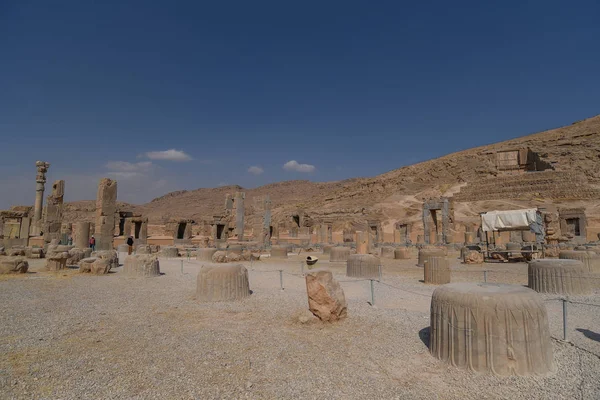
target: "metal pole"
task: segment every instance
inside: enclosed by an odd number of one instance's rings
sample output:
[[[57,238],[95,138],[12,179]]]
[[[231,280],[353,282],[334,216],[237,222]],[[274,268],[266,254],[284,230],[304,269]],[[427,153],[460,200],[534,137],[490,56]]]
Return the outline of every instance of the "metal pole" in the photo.
[[[183,275],[183,260],[181,260],[181,272]]]
[[[370,279],[371,298],[371,305],[374,306],[375,304],[374,290],[374,286],[373,279]]]
[[[487,270],[485,270],[483,271],[484,275],[484,282],[487,283]]]
[[[567,341],[567,301],[566,299],[562,299],[563,307],[563,340],[566,341]]]
[[[283,283],[283,273],[282,275],[283,271],[281,270],[279,270],[280,284],[281,291],[282,290],[284,290]]]

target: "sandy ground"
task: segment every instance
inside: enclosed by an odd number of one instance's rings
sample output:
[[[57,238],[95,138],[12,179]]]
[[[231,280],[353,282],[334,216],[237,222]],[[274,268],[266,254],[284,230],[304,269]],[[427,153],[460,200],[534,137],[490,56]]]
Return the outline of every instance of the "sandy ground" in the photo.
[[[195,301],[195,282],[201,261],[183,259],[183,274],[181,259],[161,259],[162,276],[154,278],[127,278],[118,269],[106,276],[87,276],[71,270],[56,274],[43,271],[43,260],[32,260],[30,274],[0,278],[0,398],[95,399],[123,398],[192,399],[224,398],[391,399],[600,399],[600,307],[568,303],[568,343],[553,339],[556,372],[544,377],[492,377],[453,368],[431,357],[427,349],[430,297],[435,287],[422,284],[422,269],[415,266],[415,260],[383,260],[383,282],[374,282],[375,306],[370,305],[370,282],[345,278],[345,263],[329,263],[323,255],[317,266],[332,270],[343,286],[349,305],[348,319],[338,324],[323,324],[308,316],[304,279],[300,276],[302,256],[292,256],[287,260],[263,260],[247,264],[253,294],[242,302],[205,304]],[[483,266],[464,266],[452,257],[453,281],[483,281],[483,269],[488,269],[487,281],[527,284],[526,264],[487,264]],[[562,304],[555,296],[546,296],[551,332],[555,338],[562,338]],[[600,289],[594,295],[569,299],[574,302],[600,304]],[[284,291],[280,289],[279,270],[283,270]]]

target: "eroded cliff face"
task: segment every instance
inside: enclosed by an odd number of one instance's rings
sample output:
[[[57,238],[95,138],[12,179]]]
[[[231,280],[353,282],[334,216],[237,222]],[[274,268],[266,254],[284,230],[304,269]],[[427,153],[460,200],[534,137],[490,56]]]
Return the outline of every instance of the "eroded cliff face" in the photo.
[[[600,195],[600,115],[567,126],[499,143],[466,150],[435,159],[394,170],[372,178],[360,178],[334,182],[316,183],[305,181],[286,181],[251,189],[244,189],[238,186],[202,189],[169,193],[146,204],[135,206],[122,203],[117,204],[118,211],[128,210],[147,216],[152,224],[164,224],[171,218],[192,219],[196,221],[211,220],[213,215],[223,214],[225,194],[240,191],[246,192],[246,225],[256,224],[253,207],[254,199],[269,195],[272,202],[272,224],[291,224],[293,216],[300,210],[304,213],[304,226],[312,226],[323,221],[332,222],[334,230],[353,229],[365,229],[368,220],[379,220],[385,232],[391,233],[396,222],[414,223],[416,233],[421,217],[422,204],[425,199],[443,196],[455,198],[456,225],[468,223],[482,211],[544,205],[551,208],[577,206],[586,207],[589,225],[600,225],[600,218],[597,201]],[[528,149],[532,152],[546,171],[514,176],[508,176],[497,168],[497,153],[508,150]],[[93,220],[94,202],[66,203],[64,215],[66,223],[81,220]]]

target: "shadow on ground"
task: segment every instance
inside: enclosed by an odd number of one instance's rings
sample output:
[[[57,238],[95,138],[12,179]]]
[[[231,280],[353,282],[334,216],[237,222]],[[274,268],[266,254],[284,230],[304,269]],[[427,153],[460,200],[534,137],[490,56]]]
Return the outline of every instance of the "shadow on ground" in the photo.
[[[429,326],[424,328],[419,331],[419,337],[420,339],[427,348],[429,348],[430,336],[430,328]]]
[[[597,333],[587,329],[577,328],[576,330],[582,333],[586,337],[597,342],[600,342],[600,333]]]

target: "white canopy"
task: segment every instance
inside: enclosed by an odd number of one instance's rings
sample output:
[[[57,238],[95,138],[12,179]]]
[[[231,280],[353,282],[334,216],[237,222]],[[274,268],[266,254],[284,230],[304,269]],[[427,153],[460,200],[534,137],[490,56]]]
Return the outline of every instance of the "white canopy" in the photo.
[[[492,211],[481,215],[482,223],[482,228],[484,232],[503,230],[521,230],[530,229],[531,225],[536,223],[536,209],[522,209],[520,210],[498,211]]]

